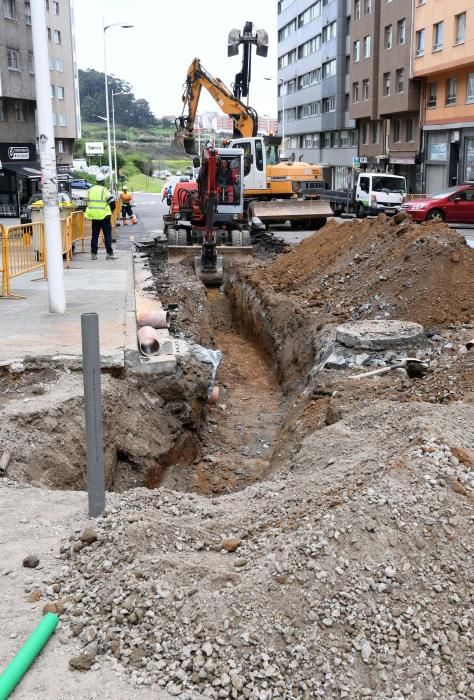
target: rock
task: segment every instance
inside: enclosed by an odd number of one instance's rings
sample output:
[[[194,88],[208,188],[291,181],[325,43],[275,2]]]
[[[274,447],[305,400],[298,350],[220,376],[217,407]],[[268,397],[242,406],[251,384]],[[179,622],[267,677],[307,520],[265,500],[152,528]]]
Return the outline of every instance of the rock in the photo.
[[[384,350],[392,348],[406,347],[421,341],[423,337],[423,328],[420,324],[406,321],[392,320],[365,320],[348,322],[336,327],[336,340],[347,347],[370,350]]]
[[[40,561],[38,557],[35,555],[28,555],[23,561],[23,566],[27,568],[35,568],[39,565]]]
[[[220,547],[230,553],[235,551],[240,547],[241,543],[241,539],[236,537],[231,537],[223,540]]]
[[[364,662],[368,663],[369,660],[372,653],[372,649],[368,641],[364,641],[362,644],[361,649],[361,654],[364,661]]]
[[[43,615],[49,612],[59,615],[63,613],[65,608],[63,601],[56,601],[54,602],[50,602],[45,604],[42,611]]]
[[[94,662],[94,657],[89,654],[82,654],[78,656],[72,657],[69,661],[69,666],[70,670],[75,670],[83,672],[90,670],[91,667]]]
[[[398,212],[393,216],[393,220],[395,224],[399,224],[403,222],[404,221],[409,220],[409,216],[408,215],[405,211],[402,210]]]
[[[335,353],[331,353],[327,359],[324,366],[327,369],[343,369],[348,366],[348,362],[346,358],[342,356]]]
[[[81,535],[80,539],[84,544],[89,545],[97,541],[97,536],[96,532],[93,527],[89,527],[85,528]]]
[[[76,623],[71,626],[71,630],[74,637],[79,636],[82,632],[84,628],[84,624],[80,623]]]
[[[202,645],[201,649],[206,656],[211,656],[213,652],[213,647],[211,643],[210,642],[206,642]]]
[[[460,259],[460,254],[456,252],[452,252],[451,257],[451,262],[455,263],[459,263],[461,258]]]
[[[43,595],[42,591],[39,589],[33,589],[29,594],[27,597],[27,602],[32,603],[38,602],[42,597]]]
[[[333,424],[341,420],[342,416],[342,412],[340,404],[336,400],[331,400],[328,405],[326,410],[325,423],[328,426]]]
[[[17,362],[13,362],[9,365],[8,370],[10,373],[17,374],[23,373],[25,370],[25,366],[22,362],[18,361]]]

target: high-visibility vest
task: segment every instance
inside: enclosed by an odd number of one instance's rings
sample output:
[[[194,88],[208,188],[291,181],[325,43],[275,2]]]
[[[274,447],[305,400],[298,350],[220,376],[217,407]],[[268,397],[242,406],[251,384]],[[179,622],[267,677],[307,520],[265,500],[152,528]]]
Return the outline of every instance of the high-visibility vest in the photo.
[[[93,220],[101,220],[110,215],[111,213],[110,207],[108,201],[111,197],[111,193],[102,185],[96,185],[88,190],[88,204],[85,213],[85,218]]]
[[[121,202],[126,204],[131,202],[132,198],[132,194],[130,193],[121,192],[120,194],[120,198]]]

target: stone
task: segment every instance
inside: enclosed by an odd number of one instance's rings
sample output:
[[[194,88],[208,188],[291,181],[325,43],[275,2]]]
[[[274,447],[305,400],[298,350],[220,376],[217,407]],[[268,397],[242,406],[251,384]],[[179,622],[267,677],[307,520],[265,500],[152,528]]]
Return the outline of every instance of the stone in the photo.
[[[210,656],[211,656],[213,652],[213,648],[211,643],[209,642],[205,642],[202,646],[201,648],[204,654],[209,657]]]
[[[40,561],[38,557],[35,555],[28,555],[23,561],[23,566],[27,568],[35,568],[39,565]]]
[[[423,340],[423,328],[420,324],[406,321],[392,320],[364,320],[349,322],[339,325],[336,330],[336,340],[346,347],[369,350],[383,350],[410,346]]]
[[[234,552],[240,547],[241,543],[241,539],[236,537],[231,537],[223,540],[220,547],[230,553]]]
[[[56,601],[54,602],[50,602],[45,604],[42,611],[43,615],[49,612],[59,615],[63,613],[65,608],[63,601]]]
[[[80,539],[84,544],[89,545],[97,541],[97,536],[96,532],[93,527],[89,527],[85,528],[81,535]]]
[[[75,670],[83,672],[90,670],[91,667],[94,662],[94,657],[89,654],[83,654],[73,657],[69,660],[69,666],[70,670]]]
[[[42,591],[38,589],[33,589],[29,594],[27,597],[27,602],[32,603],[38,602],[42,597],[43,595]]]

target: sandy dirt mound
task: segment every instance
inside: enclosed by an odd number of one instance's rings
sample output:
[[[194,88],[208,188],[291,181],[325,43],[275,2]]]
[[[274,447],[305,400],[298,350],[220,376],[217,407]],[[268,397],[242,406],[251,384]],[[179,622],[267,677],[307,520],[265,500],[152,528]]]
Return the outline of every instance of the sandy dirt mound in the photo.
[[[306,239],[290,252],[252,275],[252,281],[259,286],[270,286],[274,291],[299,297],[309,306],[320,307],[322,312],[344,317],[359,318],[395,318],[419,322],[428,328],[441,325],[468,323],[474,318],[474,250],[468,247],[461,236],[446,225],[429,223],[418,226],[401,215],[391,220],[383,215],[374,220],[354,221],[342,224],[330,222],[321,231]]]

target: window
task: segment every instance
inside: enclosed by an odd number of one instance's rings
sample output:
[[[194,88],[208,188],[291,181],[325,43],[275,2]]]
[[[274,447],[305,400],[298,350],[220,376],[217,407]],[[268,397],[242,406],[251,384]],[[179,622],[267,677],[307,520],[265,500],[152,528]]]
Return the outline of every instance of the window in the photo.
[[[405,69],[401,68],[396,70],[396,89],[397,93],[403,93],[404,91],[404,70]]]
[[[323,79],[336,74],[336,58],[322,64],[322,77]]]
[[[391,49],[392,47],[392,25],[389,25],[385,27],[384,32],[384,48],[387,49]]]
[[[383,95],[385,96],[389,96],[390,94],[390,73],[388,72],[383,74]]]
[[[464,12],[459,14],[455,15],[455,44],[464,43],[465,39],[466,21],[466,12]]]
[[[320,115],[320,101],[310,103],[306,104],[299,107],[298,118],[304,119]]]
[[[55,111],[54,113],[53,111],[52,116],[53,126],[56,126],[57,124],[57,120]]]
[[[8,19],[16,20],[16,11],[15,0],[3,0],[3,16]]]
[[[457,83],[456,79],[448,79],[446,82],[446,105],[452,105],[456,104],[456,95]]]
[[[322,112],[325,113],[331,112],[335,111],[335,98],[333,95],[332,97],[324,98],[322,101]]]
[[[433,25],[433,52],[441,49],[443,45],[443,34],[444,22],[438,22]]]
[[[364,79],[362,83],[362,100],[366,102],[369,98],[369,81],[368,79]]]
[[[55,87],[52,83],[51,85],[51,98],[54,98],[55,96]]]
[[[58,30],[54,30],[54,42],[57,44],[61,44],[61,32]]]
[[[302,27],[309,23],[321,14],[321,4],[320,0],[315,3],[302,13],[298,17],[298,27]]]
[[[57,149],[58,153],[63,153],[65,152],[64,145],[64,141],[62,140],[57,140]],[[258,143],[260,143],[259,141]]]
[[[359,20],[360,18],[360,0],[354,0],[354,18],[355,20]]]
[[[352,86],[352,102],[356,104],[359,100],[359,84],[358,82],[354,82]]]
[[[371,52],[371,37],[372,36],[368,35],[364,37],[363,42],[363,57],[366,58],[370,58]]]
[[[289,36],[296,30],[297,26],[296,22],[296,18],[293,20],[278,31],[278,41],[280,42],[284,40]],[[53,5],[54,8],[54,2]]]
[[[54,58],[50,56],[49,57],[49,70],[52,71],[54,70]]]
[[[358,40],[353,43],[353,61],[354,63],[359,62],[360,58],[360,40]]]
[[[399,120],[394,120],[393,123],[393,142],[398,144],[401,140],[401,121]]]
[[[64,113],[60,113],[59,116],[59,125],[62,126],[66,126],[66,117]]]
[[[285,10],[292,4],[293,4],[294,0],[280,0],[278,3],[278,14],[279,14]]]
[[[27,0],[25,2],[25,20],[26,24],[31,25],[31,6],[30,2]]]
[[[34,58],[33,53],[29,52],[28,55],[28,69],[30,74],[34,74]]]
[[[60,14],[59,9],[59,2],[55,0],[53,0],[52,7],[52,12],[54,15],[58,15]]]
[[[303,44],[298,47],[298,58],[302,58],[310,55],[320,50],[321,44],[321,35],[319,34]]]
[[[255,157],[256,167],[258,171],[263,171],[263,154],[262,141],[258,139],[255,143]],[[60,114],[60,124],[65,127],[66,123],[65,116]],[[63,117],[64,121],[61,121],[61,117]]]
[[[408,118],[406,124],[406,141],[409,142],[414,142],[414,119],[412,118]]]
[[[365,122],[362,126],[362,142],[363,144],[367,144],[369,143],[370,133],[370,124],[369,122]]]
[[[279,69],[283,68],[292,63],[296,62],[296,49],[293,49],[293,50],[282,56],[278,58],[278,67]],[[59,70],[58,67],[57,70]]]
[[[325,147],[327,148],[331,146],[331,133],[329,132],[325,132],[323,135],[323,147]]]
[[[405,44],[406,40],[406,22],[405,17],[397,22],[397,40],[399,45],[401,45]]]
[[[319,83],[321,80],[321,67],[314,70],[304,74],[298,78],[298,89],[303,89],[312,85]]]
[[[297,118],[296,109],[297,108],[292,108],[285,110],[285,119],[288,121],[293,121]]]
[[[15,101],[14,106],[15,116],[15,120],[18,122],[23,122],[25,121],[24,110],[23,102],[19,101]]]
[[[16,49],[7,48],[7,64],[9,70],[13,70],[20,71],[20,60],[19,51]]]
[[[372,5],[372,0],[364,0],[364,11],[366,15],[370,14],[371,13]]]
[[[437,101],[437,83],[430,83],[428,84],[427,95],[427,107],[430,108],[436,107]]]
[[[421,29],[417,31],[416,32],[416,56],[422,56],[424,55],[425,45],[425,29]]]
[[[340,133],[340,145],[343,147],[349,146],[349,134],[347,130],[342,130]]]
[[[467,89],[466,102],[469,103],[473,103],[474,101],[474,73],[472,72],[468,74],[467,79]]]
[[[63,59],[59,58],[56,58],[55,61],[55,65],[56,71],[61,72],[63,72],[64,68],[64,64]]]
[[[6,105],[2,99],[0,99],[0,121],[6,121]]]
[[[49,27],[47,27],[47,33],[48,41],[51,41],[51,28]]]
[[[377,121],[373,123],[373,143],[376,144],[380,143],[380,139],[381,125],[380,121]]]
[[[323,43],[327,42],[336,37],[336,21],[334,21],[324,27],[322,31],[322,41]]]

